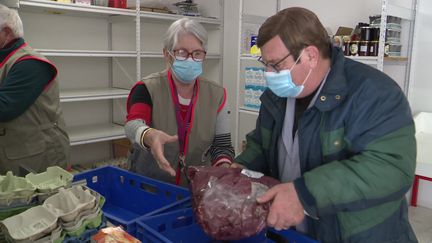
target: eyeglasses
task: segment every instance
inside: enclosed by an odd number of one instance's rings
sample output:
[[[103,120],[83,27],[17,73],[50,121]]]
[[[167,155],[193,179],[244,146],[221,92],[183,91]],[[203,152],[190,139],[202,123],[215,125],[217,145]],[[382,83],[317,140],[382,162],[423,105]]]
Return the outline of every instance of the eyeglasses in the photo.
[[[202,62],[204,59],[206,55],[206,52],[202,50],[195,50],[191,52],[186,51],[188,50],[183,49],[179,49],[177,50],[173,50],[173,55],[176,60],[182,61],[187,60],[190,55],[194,61],[197,62]]]
[[[269,66],[274,70],[277,72],[280,72],[281,71],[279,67],[278,69],[278,65],[291,55],[291,53],[288,54],[280,60],[274,64],[269,64],[271,63],[266,62],[261,58],[263,57],[260,57],[256,60],[258,61],[264,65],[265,67],[269,67]]]

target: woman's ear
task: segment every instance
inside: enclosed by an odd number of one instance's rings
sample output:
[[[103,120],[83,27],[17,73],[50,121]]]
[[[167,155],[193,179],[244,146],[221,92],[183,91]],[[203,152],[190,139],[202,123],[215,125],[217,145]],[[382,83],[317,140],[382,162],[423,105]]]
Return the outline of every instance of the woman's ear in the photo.
[[[164,60],[165,58],[166,63],[170,63],[172,59],[171,55],[170,55],[168,50],[165,48],[163,48]]]
[[[12,30],[12,29],[7,26],[6,26],[1,29],[0,30],[2,33],[3,31],[3,36],[8,39],[7,42],[8,42],[13,39],[14,39],[14,34]]]

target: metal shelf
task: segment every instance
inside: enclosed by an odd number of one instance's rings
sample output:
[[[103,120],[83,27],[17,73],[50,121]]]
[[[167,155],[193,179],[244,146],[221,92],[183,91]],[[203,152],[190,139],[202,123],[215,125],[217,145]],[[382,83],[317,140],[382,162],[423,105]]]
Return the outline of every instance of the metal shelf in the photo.
[[[260,56],[249,54],[241,54],[240,59],[243,60],[253,60],[258,62],[257,60]]]
[[[105,7],[99,6],[74,4],[54,2],[55,1],[29,0],[20,0],[20,10],[32,12],[38,12],[50,14],[60,14],[77,16],[96,17],[122,16],[127,16],[134,17],[137,15],[135,10],[116,8]]]
[[[93,125],[89,125],[69,127],[66,128],[70,139],[70,145],[73,146],[99,142],[108,141],[116,139],[125,138],[124,127],[120,125],[114,124],[97,124]]]
[[[239,106],[239,111],[240,113],[244,113],[248,114],[257,115],[258,117],[259,113],[259,110],[251,108],[246,108],[248,107],[241,106],[240,108]]]
[[[393,56],[395,57],[384,57],[384,62],[406,62],[408,61],[408,57],[399,57]]]
[[[93,89],[73,90],[61,91],[60,96],[60,101],[63,102],[71,102],[82,101],[99,100],[112,99],[127,98],[128,94],[129,94],[130,90],[125,89],[113,88],[103,88],[101,89]]]
[[[378,57],[374,56],[346,56],[344,57],[349,58],[365,64],[372,65],[377,65],[378,63]]]
[[[221,20],[217,18],[201,17],[186,16],[175,14],[163,13],[144,11],[140,11],[140,15],[141,19],[152,20],[160,20],[173,21],[177,20],[181,18],[187,17],[191,19],[193,19],[201,23],[202,24],[219,25],[223,24]]]
[[[69,3],[62,3],[45,0],[20,0],[20,9],[25,11],[52,14],[59,14],[76,16],[95,17],[111,17],[116,16],[131,17],[133,18],[137,16],[137,11],[134,9],[127,9],[98,6],[90,5],[91,6]],[[163,13],[150,12],[146,11],[140,11],[140,17],[143,19],[161,21],[159,20],[173,21],[185,17],[182,15]],[[216,18],[200,17],[187,17],[194,19],[203,24],[217,25],[221,25],[222,21]]]
[[[75,50],[55,49],[37,49],[35,50],[45,56],[56,56],[77,57],[136,57],[137,53],[134,51],[114,51],[92,50]]]
[[[378,57],[374,56],[346,56],[344,57],[348,58],[361,62],[365,64],[372,65],[377,65],[378,63]],[[384,60],[384,64],[390,64],[398,62],[398,63],[403,62],[407,63],[408,59],[407,57],[385,57]]]

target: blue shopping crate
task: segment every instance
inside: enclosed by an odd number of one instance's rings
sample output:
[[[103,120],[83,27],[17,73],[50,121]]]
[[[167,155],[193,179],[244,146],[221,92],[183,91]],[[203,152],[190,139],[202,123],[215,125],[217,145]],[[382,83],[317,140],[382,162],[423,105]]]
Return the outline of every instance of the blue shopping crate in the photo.
[[[193,242],[208,243],[227,242],[225,241],[216,241],[206,234],[197,223],[191,208],[174,211],[150,217],[143,217],[137,220],[137,232],[136,237],[144,243],[188,243]],[[278,243],[282,242],[299,243],[316,243],[318,242],[292,230],[277,231],[273,229],[270,229],[254,236],[240,240],[232,241],[230,243]]]
[[[125,230],[134,236],[136,232],[135,220],[142,216],[148,216],[155,215],[173,210],[190,206],[190,192],[185,188],[162,182],[146,177],[112,166],[107,166],[80,173],[74,176],[74,181],[86,180],[87,186],[96,191],[105,197],[106,201],[102,209],[109,222],[115,225],[122,225]]]

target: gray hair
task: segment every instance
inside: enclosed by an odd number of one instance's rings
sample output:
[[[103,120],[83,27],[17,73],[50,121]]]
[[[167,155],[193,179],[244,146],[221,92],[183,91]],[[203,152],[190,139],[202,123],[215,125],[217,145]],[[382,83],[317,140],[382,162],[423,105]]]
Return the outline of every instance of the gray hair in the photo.
[[[201,43],[204,49],[207,50],[207,32],[202,25],[198,22],[192,19],[186,18],[182,18],[171,24],[165,35],[164,42],[164,48],[168,50],[168,51],[172,51],[175,45],[177,44],[179,36],[186,34],[190,34],[196,37]]]
[[[12,31],[15,37],[23,37],[24,33],[23,29],[23,25],[21,19],[18,14],[16,10],[11,9],[1,4],[0,5],[0,29],[2,29],[6,27],[9,27]]]

